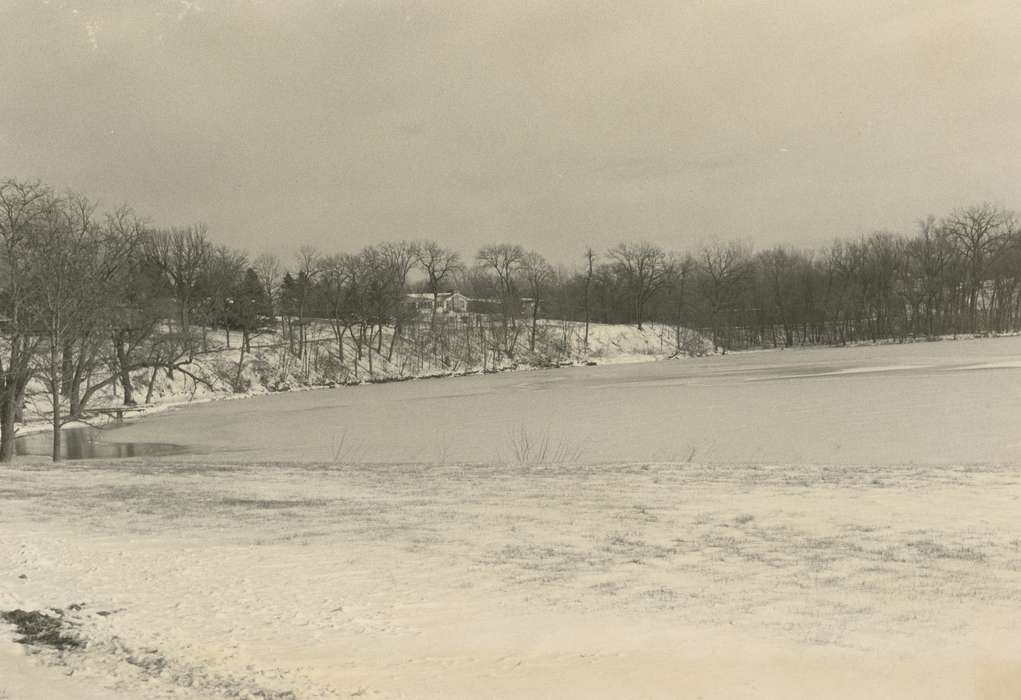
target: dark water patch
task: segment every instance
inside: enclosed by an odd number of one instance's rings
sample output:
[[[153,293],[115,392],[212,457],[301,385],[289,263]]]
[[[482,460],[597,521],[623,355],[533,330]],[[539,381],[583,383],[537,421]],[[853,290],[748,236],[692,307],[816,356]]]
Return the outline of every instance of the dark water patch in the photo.
[[[131,442],[111,442],[101,439],[106,431],[92,428],[71,428],[61,431],[61,456],[66,459],[113,459],[172,455],[186,452],[184,446],[167,443]],[[15,450],[17,455],[50,456],[52,449],[52,433],[47,432],[20,437],[15,440]]]
[[[52,609],[52,613],[37,611],[27,611],[19,609],[4,611],[0,611],[0,619],[15,626],[21,636],[14,640],[18,643],[34,646],[44,646],[61,650],[80,648],[84,645],[83,641],[79,638],[66,633],[70,624],[64,618],[63,610]]]

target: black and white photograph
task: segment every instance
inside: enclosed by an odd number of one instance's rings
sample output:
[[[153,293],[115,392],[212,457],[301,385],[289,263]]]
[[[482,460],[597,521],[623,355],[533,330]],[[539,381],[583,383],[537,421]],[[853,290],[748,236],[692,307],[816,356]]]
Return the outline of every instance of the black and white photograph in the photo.
[[[0,0],[0,700],[665,699],[694,700],[1021,700],[1021,4],[1003,0]]]

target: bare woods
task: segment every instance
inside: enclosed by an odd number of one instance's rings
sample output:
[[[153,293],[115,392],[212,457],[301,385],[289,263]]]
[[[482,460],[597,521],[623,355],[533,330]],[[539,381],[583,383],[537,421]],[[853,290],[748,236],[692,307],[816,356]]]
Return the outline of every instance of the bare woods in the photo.
[[[291,261],[247,254],[215,243],[204,226],[156,228],[126,207],[103,212],[83,194],[57,192],[39,181],[0,180],[0,462],[13,458],[15,430],[29,392],[42,396],[54,428],[82,415],[90,400],[115,387],[126,405],[148,399],[157,373],[192,375],[194,356],[208,349],[207,332],[218,328],[239,356],[230,372],[235,390],[243,390],[242,372],[254,338],[273,333],[287,355],[307,371],[310,363],[335,362],[338,373],[358,373],[361,365],[427,357],[440,365],[494,363],[498,357],[562,353],[550,319],[569,322],[583,329],[582,348],[588,343],[588,323],[663,323],[702,331],[719,349],[847,342],[1017,330],[1021,323],[1021,230],[1013,213],[987,204],[959,209],[940,219],[927,217],[910,236],[882,232],[838,241],[821,252],[782,246],[756,252],[739,243],[713,243],[688,252],[670,252],[650,243],[627,241],[604,251],[582,250],[573,269],[551,265],[540,253],[507,243],[484,246],[469,258],[434,241],[389,241],[352,253],[299,249]],[[54,430],[53,458],[60,457],[59,430]]]

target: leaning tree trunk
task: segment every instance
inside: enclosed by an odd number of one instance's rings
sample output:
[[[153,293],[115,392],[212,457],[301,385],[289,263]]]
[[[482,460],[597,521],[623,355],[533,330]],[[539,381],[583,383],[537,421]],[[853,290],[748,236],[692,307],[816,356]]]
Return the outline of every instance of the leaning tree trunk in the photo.
[[[392,360],[396,343],[401,332],[401,326],[398,322],[395,326],[389,345],[387,356],[387,361],[392,363]]]
[[[116,353],[117,369],[120,384],[123,390],[123,401],[124,405],[129,406],[135,405],[135,401],[133,397],[133,390],[128,361],[127,354],[123,346],[122,338],[114,337],[114,344]]]
[[[154,366],[151,373],[147,389],[145,403],[151,403],[154,391],[155,381],[159,368],[158,366]]]

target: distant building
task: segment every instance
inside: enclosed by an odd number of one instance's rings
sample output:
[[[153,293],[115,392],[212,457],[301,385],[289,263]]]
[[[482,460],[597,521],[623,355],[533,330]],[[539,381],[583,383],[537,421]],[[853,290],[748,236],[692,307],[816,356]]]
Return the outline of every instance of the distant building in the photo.
[[[470,298],[456,291],[444,291],[435,296],[436,313],[461,314],[467,313],[497,315],[504,313],[505,304],[503,299],[495,298]],[[434,295],[430,293],[408,293],[406,297],[406,303],[419,312],[431,314],[433,310]],[[517,299],[511,310],[512,315],[531,316],[534,304],[534,299],[525,297]]]
[[[461,293],[454,291],[446,291],[434,295],[430,293],[408,293],[406,302],[413,306],[416,310],[431,313],[435,304],[437,313],[467,313],[469,309],[469,299]]]

